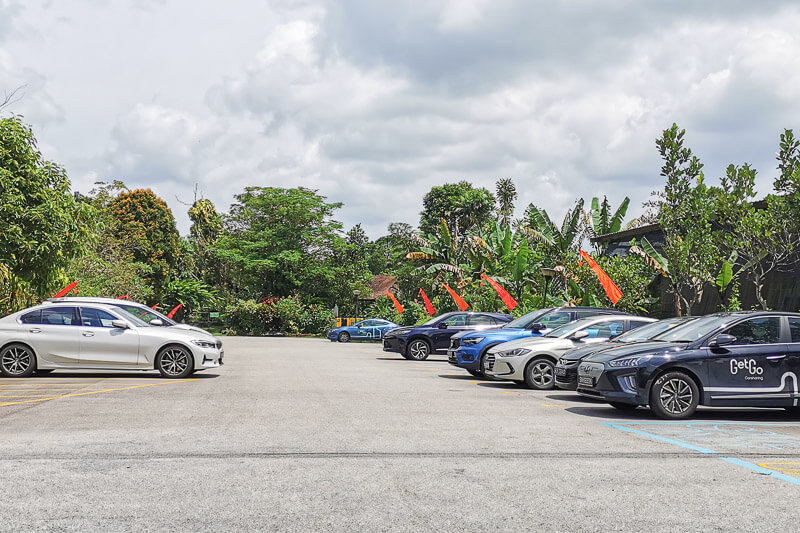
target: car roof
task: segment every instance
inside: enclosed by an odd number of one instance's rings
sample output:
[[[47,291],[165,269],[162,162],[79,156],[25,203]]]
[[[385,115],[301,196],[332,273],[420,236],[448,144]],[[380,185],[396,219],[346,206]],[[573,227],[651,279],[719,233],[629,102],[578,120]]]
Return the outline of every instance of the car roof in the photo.
[[[125,300],[103,297],[66,296],[68,297],[49,298],[42,303],[67,303],[71,302],[84,303],[103,303],[111,305],[123,304],[123,303],[146,307],[146,305],[130,300]]]

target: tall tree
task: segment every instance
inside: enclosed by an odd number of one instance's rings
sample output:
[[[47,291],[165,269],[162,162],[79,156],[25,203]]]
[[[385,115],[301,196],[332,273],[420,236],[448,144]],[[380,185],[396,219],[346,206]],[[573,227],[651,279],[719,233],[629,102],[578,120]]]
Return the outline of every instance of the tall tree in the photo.
[[[445,184],[441,186],[435,186],[423,197],[423,209],[420,220],[420,230],[424,233],[433,233],[439,229],[441,219],[445,220],[450,231],[456,239],[472,230],[480,227],[487,223],[491,218],[495,202],[495,199],[491,192],[483,188],[474,188],[472,184],[466,181],[462,181],[454,184]]]
[[[511,221],[514,211],[514,202],[519,197],[515,185],[511,179],[506,178],[499,180],[496,184],[497,212],[498,220],[500,224],[507,227],[511,225]]]
[[[18,117],[0,118],[0,265],[2,272],[0,290],[0,312],[15,309],[28,303],[33,296],[46,296],[48,292],[55,290],[64,279],[64,271],[72,257],[82,254],[86,248],[94,211],[90,206],[76,201],[70,191],[70,184],[64,169],[58,165],[44,159],[38,149],[32,130]]]

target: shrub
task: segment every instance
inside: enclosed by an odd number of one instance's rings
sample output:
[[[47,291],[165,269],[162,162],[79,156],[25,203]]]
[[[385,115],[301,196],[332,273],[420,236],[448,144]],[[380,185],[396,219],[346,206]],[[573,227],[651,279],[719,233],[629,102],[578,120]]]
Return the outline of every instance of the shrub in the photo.
[[[226,328],[238,334],[244,335],[291,334],[317,334],[324,333],[333,323],[333,316],[331,312],[322,306],[315,304],[305,305],[299,297],[286,297],[266,300],[260,303],[252,300],[238,300],[228,307],[225,318]]]

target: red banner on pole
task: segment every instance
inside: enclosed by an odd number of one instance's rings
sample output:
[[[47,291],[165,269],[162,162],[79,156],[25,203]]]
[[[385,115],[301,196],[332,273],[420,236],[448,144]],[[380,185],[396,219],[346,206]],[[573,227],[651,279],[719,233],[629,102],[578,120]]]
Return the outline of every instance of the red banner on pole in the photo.
[[[516,300],[500,285],[490,277],[484,274],[481,274],[481,278],[484,279],[493,287],[509,310],[512,311],[518,304]]]
[[[426,294],[423,289],[420,289],[419,293],[421,296],[424,302],[427,311],[430,316],[434,316],[436,312],[435,308],[434,307]]]
[[[622,298],[623,294],[616,285],[597,263],[593,260],[589,254],[582,250],[580,250],[580,257],[587,262],[590,267],[596,274],[608,297],[614,305]]]
[[[167,316],[168,316],[168,318],[172,319],[176,312],[183,307],[183,304],[178,304],[176,307],[171,310]]]
[[[469,304],[465,301],[451,288],[446,284],[443,283],[442,285],[450,294],[455,302],[462,311],[466,311],[469,306]]]
[[[391,299],[398,313],[401,314],[405,311],[403,307],[397,299],[391,292],[387,291],[386,296]]]
[[[60,291],[53,296],[55,297],[63,297],[71,291],[77,286],[77,281],[74,281],[65,287]]]
[[[125,294],[121,296],[116,299],[125,300],[129,300],[129,294]]]
[[[153,310],[157,310],[157,308],[160,304],[158,303],[156,304],[151,307]]]

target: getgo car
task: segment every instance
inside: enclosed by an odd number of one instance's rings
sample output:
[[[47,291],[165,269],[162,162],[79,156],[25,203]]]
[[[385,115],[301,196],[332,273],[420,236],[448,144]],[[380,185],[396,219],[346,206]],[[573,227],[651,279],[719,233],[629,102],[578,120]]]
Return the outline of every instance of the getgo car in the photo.
[[[365,319],[351,326],[344,326],[328,330],[327,335],[328,339],[334,342],[348,342],[352,339],[358,339],[379,340],[383,338],[384,334],[388,331],[399,327],[399,325],[384,319]]]
[[[489,350],[486,375],[495,379],[515,381],[535,390],[548,390],[554,387],[554,368],[558,359],[567,351],[585,343],[597,343],[606,341],[611,337],[622,333],[635,326],[655,321],[649,318],[619,315],[605,315],[597,317],[582,319],[557,328],[542,337],[521,339],[501,344]]]
[[[772,312],[736,312],[707,315],[675,328],[654,341],[607,350],[589,357],[579,365],[577,393],[605,400],[618,409],[632,409],[648,405],[653,413],[664,419],[683,419],[691,417],[699,406],[781,407],[797,412],[800,393],[798,378],[800,374],[800,314]]]
[[[697,317],[679,317],[661,320],[645,325],[613,338],[608,342],[579,347],[569,351],[560,358],[555,368],[555,384],[557,388],[568,390],[576,390],[578,383],[578,367],[580,362],[586,358],[596,353],[620,346],[657,339],[662,334],[683,323]]]
[[[485,376],[487,354],[489,349],[501,343],[528,337],[537,337],[555,328],[578,319],[605,314],[622,314],[618,310],[584,307],[559,307],[540,309],[526,314],[496,329],[474,332],[463,332],[453,335],[450,340],[450,346],[448,350],[448,360],[450,364],[464,369],[476,376]]]
[[[134,370],[158,370],[165,378],[185,378],[197,370],[220,367],[223,359],[222,343],[213,337],[188,330],[153,326],[120,308],[101,304],[87,304],[75,305],[60,303],[52,303],[23,310],[0,319],[0,373],[7,377],[27,377],[36,372],[46,372],[61,369]]]
[[[481,330],[498,327],[510,321],[512,317],[508,315],[496,313],[468,312],[453,312],[440,315],[421,325],[397,328],[389,331],[384,336],[383,350],[402,354],[406,359],[425,360],[432,353],[446,351],[452,336],[458,332]]]

